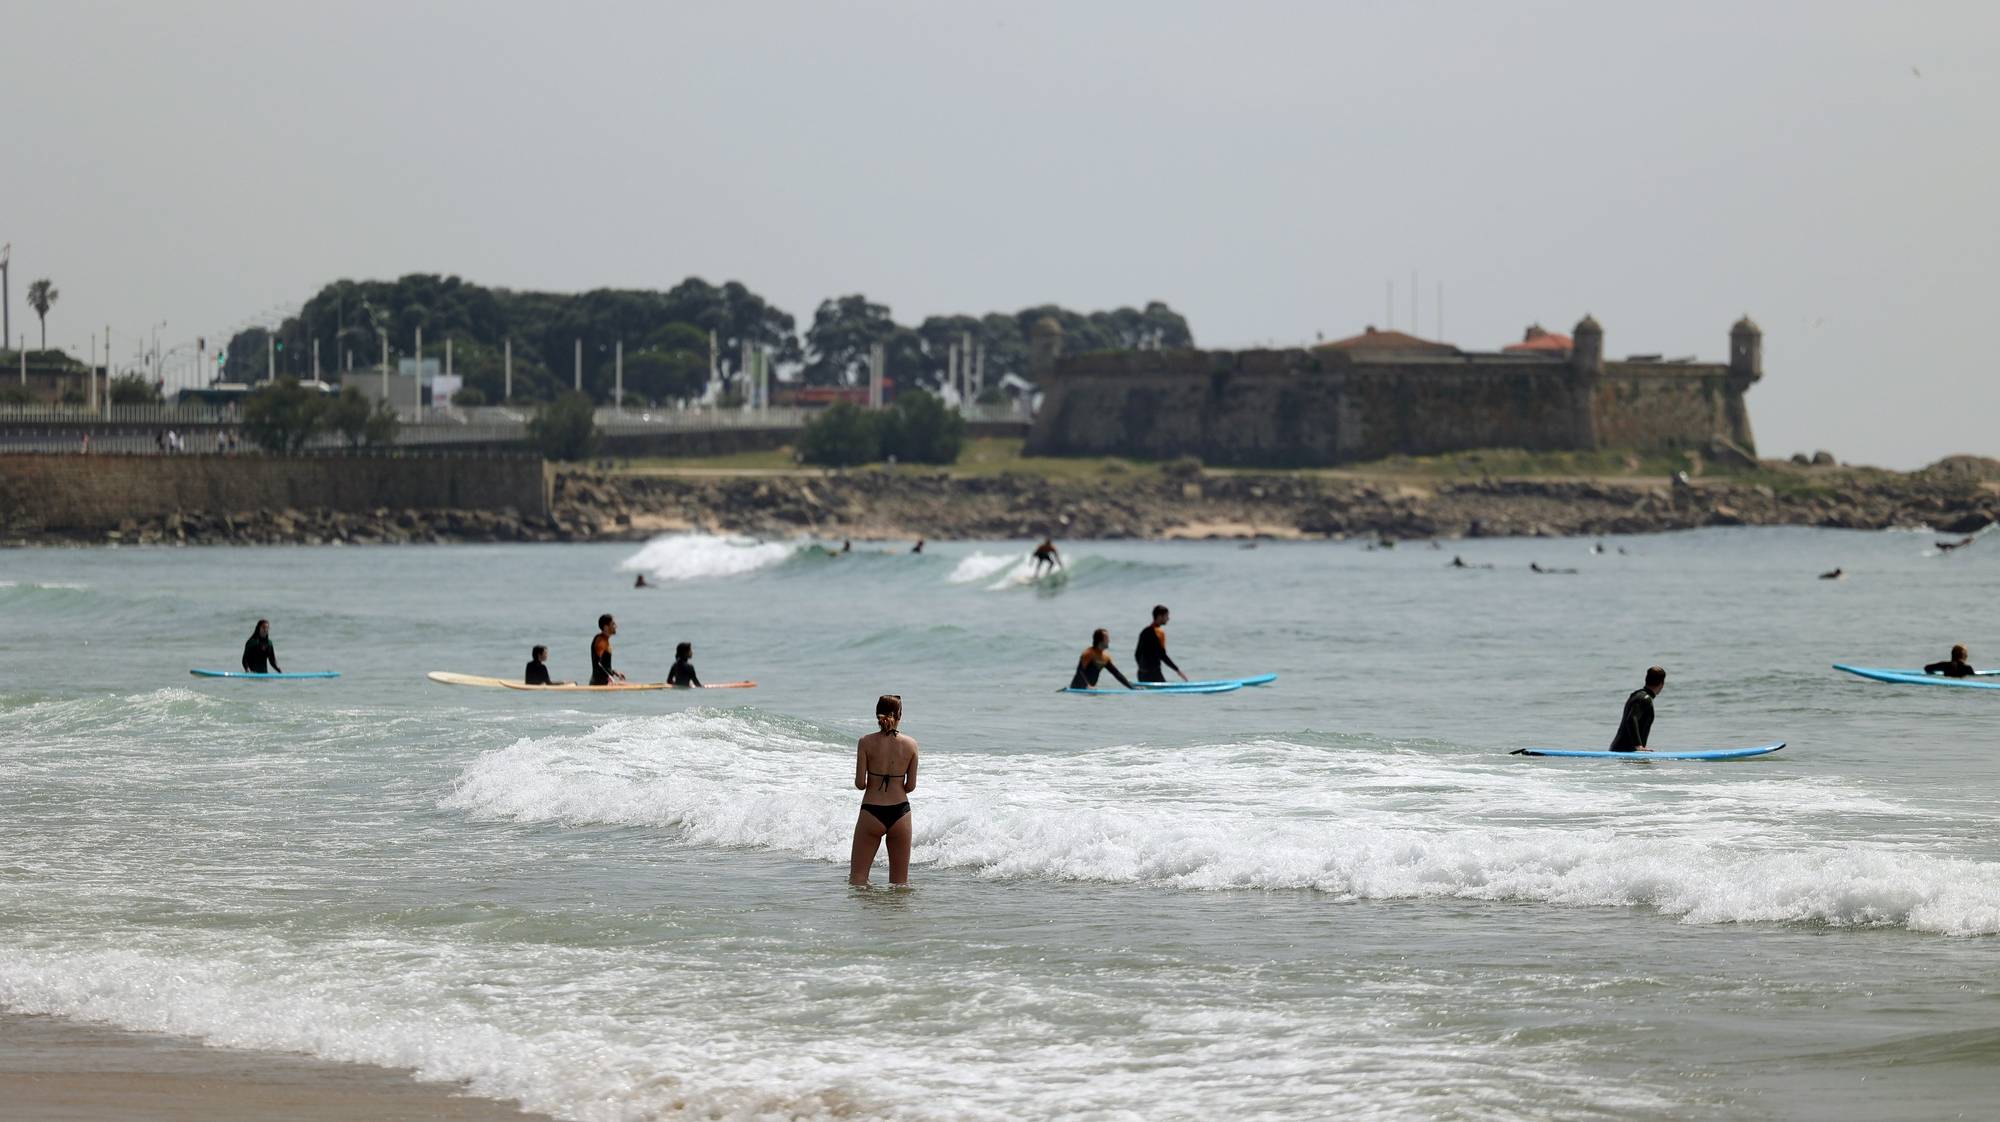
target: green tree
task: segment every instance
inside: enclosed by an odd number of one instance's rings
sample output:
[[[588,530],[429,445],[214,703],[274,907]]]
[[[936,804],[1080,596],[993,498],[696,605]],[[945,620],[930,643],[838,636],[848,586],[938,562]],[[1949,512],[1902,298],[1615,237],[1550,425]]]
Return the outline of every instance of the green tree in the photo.
[[[628,393],[653,402],[683,399],[699,396],[705,387],[708,379],[708,362],[706,354],[679,350],[648,349],[626,357],[624,384]]]
[[[965,442],[966,423],[962,416],[947,407],[939,397],[919,389],[901,391],[890,409],[879,415],[880,449],[882,455],[895,457],[899,462],[947,464],[956,462]]]
[[[848,402],[840,402],[823,411],[807,423],[799,438],[800,455],[806,463],[836,467],[853,466],[877,461],[881,454],[881,435],[877,417]]]
[[[857,294],[823,301],[816,310],[813,323],[806,336],[808,360],[802,374],[806,383],[820,385],[846,385],[865,381],[872,347],[877,343],[888,344],[899,330],[887,306],[869,302],[865,296]]]
[[[352,448],[392,444],[398,423],[396,415],[388,404],[375,402],[357,387],[347,386],[335,397],[324,403],[322,422],[323,428],[339,433]]]
[[[298,452],[319,432],[327,419],[328,400],[321,392],[303,387],[296,378],[284,377],[250,394],[243,404],[242,429],[254,443],[272,453],[289,454]]]
[[[142,375],[133,373],[119,376],[111,380],[108,386],[109,401],[113,404],[156,404],[163,400],[156,385]]]
[[[486,405],[488,401],[487,395],[478,387],[470,385],[466,385],[455,392],[451,397],[451,403],[456,406],[467,407],[478,407]]]
[[[595,450],[598,438],[594,415],[595,404],[587,394],[570,392],[543,406],[528,423],[529,436],[546,460],[573,462],[587,459]]]
[[[46,316],[59,297],[59,292],[47,278],[35,280],[28,286],[26,296],[28,304],[36,313],[40,322],[41,338],[41,349],[47,350],[46,333]]]

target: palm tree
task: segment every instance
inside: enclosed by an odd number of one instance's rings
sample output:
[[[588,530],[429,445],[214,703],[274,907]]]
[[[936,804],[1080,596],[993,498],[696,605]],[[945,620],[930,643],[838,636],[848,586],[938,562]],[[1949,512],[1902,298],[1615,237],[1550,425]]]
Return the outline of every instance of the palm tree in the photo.
[[[27,301],[36,313],[41,322],[41,349],[46,350],[46,315],[59,296],[59,292],[48,279],[39,279],[32,282],[27,289]]]

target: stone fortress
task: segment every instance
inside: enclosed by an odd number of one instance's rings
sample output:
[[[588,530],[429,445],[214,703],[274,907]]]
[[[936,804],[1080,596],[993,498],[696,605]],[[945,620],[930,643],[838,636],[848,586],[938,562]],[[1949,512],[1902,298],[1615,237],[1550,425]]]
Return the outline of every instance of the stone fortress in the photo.
[[[1031,332],[1033,377],[1045,395],[1024,450],[1031,455],[1114,455],[1163,459],[1192,455],[1211,465],[1310,466],[1476,449],[1668,451],[1722,447],[1749,457],[1755,446],[1744,393],[1762,377],[1761,330],[1746,316],[1732,327],[1727,364],[1639,355],[1607,362],[1602,327],[1587,314],[1568,338],[1531,326],[1522,342],[1494,352],[1477,352],[1372,327],[1359,336],[1300,349],[1135,351],[1062,355],[1062,328],[1052,320],[1041,320]]]

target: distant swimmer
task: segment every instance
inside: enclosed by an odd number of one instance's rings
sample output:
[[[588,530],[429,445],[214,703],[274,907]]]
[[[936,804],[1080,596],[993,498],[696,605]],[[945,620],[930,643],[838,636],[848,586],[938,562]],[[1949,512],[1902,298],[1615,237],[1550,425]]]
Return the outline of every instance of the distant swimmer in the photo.
[[[1101,672],[1108,671],[1117,681],[1128,689],[1136,688],[1113,663],[1108,651],[1110,637],[1107,629],[1099,628],[1092,633],[1092,645],[1083,652],[1067,689],[1093,689],[1097,687]]]
[[[691,661],[693,652],[691,642],[681,642],[676,646],[675,661],[670,670],[667,680],[668,685],[678,688],[704,688],[697,675]]]
[[[274,647],[269,637],[270,629],[268,619],[260,619],[256,623],[251,637],[246,641],[241,660],[243,671],[260,674],[275,672],[284,673],[277,662]]]
[[[1948,552],[1972,545],[1976,540],[1975,536],[1967,536],[1957,541],[1951,542],[1940,540],[1935,543],[1937,549],[1941,552]]]
[[[1530,566],[1531,571],[1539,574],[1552,575],[1574,575],[1579,572],[1576,568],[1542,568],[1538,563],[1531,561]]]
[[[1455,569],[1491,569],[1495,567],[1490,563],[1478,564],[1467,564],[1461,556],[1455,554],[1453,560],[1446,566]]]
[[[920,537],[915,543],[910,552],[913,554],[920,554],[924,551],[925,540]]]
[[[617,632],[616,622],[612,614],[603,614],[598,619],[599,631],[592,641],[590,647],[591,676],[590,685],[601,686],[624,681],[626,677],[612,668],[612,646],[611,639]]]
[[[1031,557],[1033,564],[1033,577],[1038,578],[1044,574],[1045,570],[1051,572],[1064,567],[1058,551],[1051,538],[1047,537],[1032,550]]]
[[[1835,569],[1819,574],[1818,579],[1825,580],[1841,580],[1845,578],[1844,568],[1836,567]]]
[[[1187,677],[1167,654],[1165,630],[1170,618],[1169,609],[1164,605],[1156,605],[1152,610],[1152,622],[1140,634],[1134,653],[1139,682],[1165,682],[1162,665],[1173,670],[1185,682]]]
[[[908,797],[918,783],[918,744],[898,730],[903,711],[900,695],[881,695],[875,707],[879,730],[858,740],[854,787],[865,792],[853,837],[849,884],[858,887],[866,886],[876,853],[886,839],[889,862],[889,884],[907,887],[913,828]]]
[[[1651,751],[1647,747],[1654,718],[1654,699],[1664,687],[1666,672],[1660,665],[1647,669],[1642,688],[1633,692],[1626,701],[1618,728],[1609,749],[1614,752]]]
[[[644,589],[653,587],[647,581],[643,571],[636,576],[634,587],[636,589]]]
[[[546,662],[549,649],[543,645],[535,645],[531,651],[531,659],[526,665],[524,673],[524,684],[532,686],[568,685],[572,683],[552,681]]]
[[[840,553],[843,554],[847,554],[852,552],[851,540],[844,540]]]
[[[1950,658],[1946,661],[1927,664],[1923,669],[1925,674],[1934,674],[1952,678],[1973,677],[1978,673],[1968,660],[1969,653],[1965,645],[1953,645],[1950,651]]]

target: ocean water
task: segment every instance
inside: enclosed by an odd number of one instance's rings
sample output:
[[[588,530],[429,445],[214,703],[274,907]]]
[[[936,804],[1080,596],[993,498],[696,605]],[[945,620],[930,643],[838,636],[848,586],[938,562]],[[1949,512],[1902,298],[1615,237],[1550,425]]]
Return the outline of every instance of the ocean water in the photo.
[[[2000,660],[1993,605],[2000,542],[1938,557],[1922,534],[1749,529],[1585,541],[1476,541],[1371,551],[1359,543],[1069,543],[1063,581],[1029,582],[1021,543],[931,543],[925,555],[683,536],[634,545],[11,551],[0,566],[0,1005],[245,1047],[394,1065],[570,1119],[1836,1119],[1989,1117],[2000,1082],[2000,692],[1892,687],[1831,672],[1829,662],[1920,665],[1957,640]],[[881,692],[901,692],[923,753],[912,892],[846,888],[853,749]],[[754,692],[559,696],[438,687],[426,670],[514,675],[537,641],[574,678],[600,611],[619,615],[618,665],[636,678],[662,677],[681,639],[707,680],[757,678]],[[1276,685],[1224,695],[1085,698],[1056,694],[1094,626],[1111,627],[1121,665],[1154,602],[1172,606],[1171,649],[1193,678],[1277,671]],[[1667,665],[1655,747],[1791,743],[1778,755],[1729,765],[1527,760],[1514,746],[1601,746],[1647,664]],[[229,668],[261,615],[288,670],[340,669],[341,680],[279,684],[193,680],[190,666]]]

